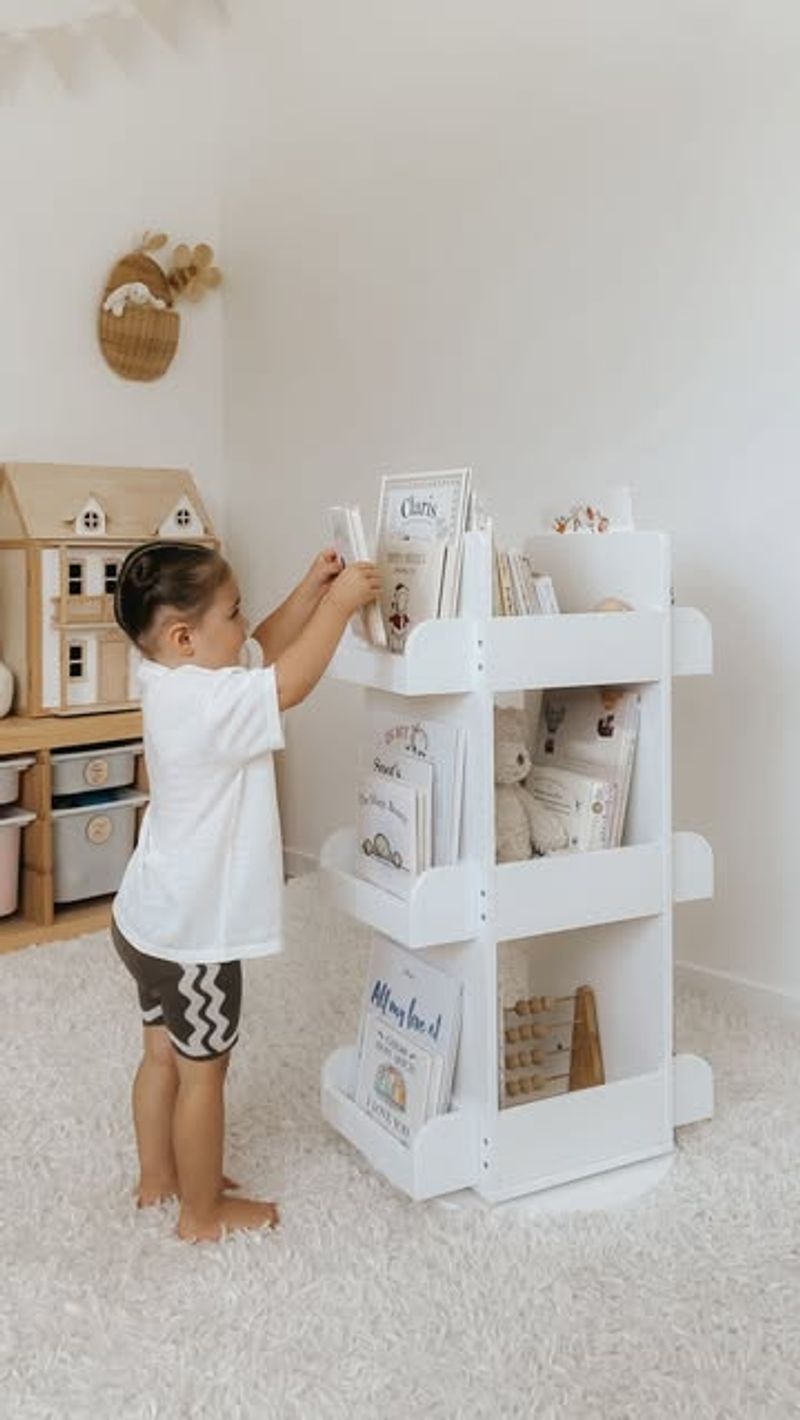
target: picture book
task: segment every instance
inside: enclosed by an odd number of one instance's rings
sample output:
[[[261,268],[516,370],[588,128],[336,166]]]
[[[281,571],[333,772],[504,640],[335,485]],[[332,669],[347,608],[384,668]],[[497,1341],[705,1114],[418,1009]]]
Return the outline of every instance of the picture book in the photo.
[[[404,653],[407,636],[420,622],[437,617],[446,545],[443,541],[410,539],[400,540],[389,539],[382,544],[380,563],[382,582],[381,604],[387,641],[390,651]]]
[[[621,843],[640,718],[640,697],[637,690],[627,687],[591,687],[547,691],[543,697],[532,757],[535,765],[548,767],[557,766],[580,773],[588,773],[612,782],[617,788],[611,834],[611,847]]]
[[[432,862],[435,867],[457,862],[459,854],[466,737],[462,727],[452,722],[430,717],[404,717],[401,710],[370,699],[365,710],[366,739],[364,749],[370,763],[375,756],[384,761],[400,752],[433,766],[432,826],[433,849]]]
[[[397,748],[384,754],[374,752],[369,759],[362,749],[359,754],[361,774],[375,773],[387,779],[410,783],[416,787],[418,802],[418,818],[421,824],[421,829],[418,858],[418,870],[423,871],[433,864],[433,846],[432,817],[434,793],[434,765]]]
[[[356,1089],[356,1103],[407,1148],[417,1131],[430,1115],[430,1103],[433,1056],[413,1040],[384,1024],[378,1016],[371,1015],[365,1025]]]
[[[592,851],[614,846],[613,837],[617,796],[617,786],[612,781],[577,772],[555,765],[545,766],[534,765],[526,785],[533,797],[545,809],[554,814],[565,824],[569,837],[568,851]]]
[[[437,616],[450,617],[457,615],[463,552],[463,542],[471,490],[471,472],[468,468],[429,473],[385,475],[382,480],[377,523],[376,542],[378,561],[382,562],[386,543],[400,539],[441,542],[445,544]]]
[[[460,1033],[463,989],[459,980],[381,934],[376,934],[368,967],[359,1032],[356,1101],[405,1144],[423,1121],[449,1108]]]
[[[359,875],[397,896],[408,896],[412,880],[418,869],[418,850],[421,833],[417,790],[413,784],[388,779],[376,774],[366,774],[359,780],[358,789],[356,869]]]
[[[359,506],[336,506],[329,509],[333,545],[344,566],[357,562],[370,560]],[[384,647],[388,644],[379,602],[375,601],[364,608],[351,619],[356,634],[363,634],[374,645]]]

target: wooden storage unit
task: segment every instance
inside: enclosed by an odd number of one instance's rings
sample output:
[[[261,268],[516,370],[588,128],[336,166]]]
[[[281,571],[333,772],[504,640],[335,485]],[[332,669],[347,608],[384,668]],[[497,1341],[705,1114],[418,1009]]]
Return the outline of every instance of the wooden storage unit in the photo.
[[[48,717],[29,718],[13,716],[0,720],[0,758],[26,753],[35,755],[35,763],[20,775],[20,804],[36,814],[35,820],[22,831],[20,898],[16,914],[0,920],[0,954],[31,944],[57,940],[100,929],[109,923],[111,897],[55,908],[53,900],[52,805],[51,752],[87,745],[106,745],[141,740],[142,722],[140,710],[127,711],[76,718]],[[143,757],[137,760],[137,786],[145,787]]]
[[[714,855],[701,835],[671,830],[671,678],[711,672],[711,631],[701,612],[671,606],[669,540],[658,533],[548,536],[526,542],[536,566],[553,577],[563,612],[557,616],[493,618],[491,547],[487,533],[466,535],[460,618],[423,623],[409,635],[404,657],[367,646],[348,633],[330,667],[330,675],[360,686],[366,698],[404,697],[404,712],[458,722],[467,736],[460,863],[421,874],[403,901],[356,876],[354,834],[340,829],[325,842],[320,859],[333,899],[343,911],[425,955],[464,984],[464,1016],[451,1111],[428,1121],[405,1149],[355,1105],[356,1046],[343,1046],[324,1062],[321,1085],[322,1113],[382,1174],[414,1199],[425,1199],[470,1186],[492,1203],[666,1154],[674,1148],[674,1127],[711,1116],[714,1085],[709,1065],[697,1056],[673,1055],[672,904],[712,896]],[[641,724],[622,847],[601,852],[561,855],[499,865],[495,862],[493,712],[495,694],[594,684],[639,686],[641,693]],[[522,944],[536,994],[560,996],[589,983],[599,1002],[606,1084],[504,1108],[499,1098],[499,957],[509,944]],[[637,607],[630,613],[595,613],[587,610],[612,594]]]

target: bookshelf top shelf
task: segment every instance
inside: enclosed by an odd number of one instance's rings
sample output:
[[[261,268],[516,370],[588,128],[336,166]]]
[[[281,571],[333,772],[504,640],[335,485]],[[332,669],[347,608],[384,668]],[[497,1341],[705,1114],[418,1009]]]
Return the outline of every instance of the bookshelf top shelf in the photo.
[[[554,686],[647,683],[664,677],[671,617],[672,643],[671,674],[703,674],[711,671],[711,632],[704,615],[690,608],[676,608],[671,611],[650,610],[619,613],[570,613],[558,615],[427,621],[413,630],[402,656],[370,646],[348,631],[327,673],[333,678],[400,695],[413,696],[466,693],[484,687],[493,692]]]

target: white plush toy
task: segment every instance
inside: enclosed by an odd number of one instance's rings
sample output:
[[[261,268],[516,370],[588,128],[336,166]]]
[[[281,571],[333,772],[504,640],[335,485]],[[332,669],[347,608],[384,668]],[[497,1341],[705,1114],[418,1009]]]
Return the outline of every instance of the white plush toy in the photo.
[[[148,305],[158,310],[164,310],[168,308],[166,302],[152,293],[146,283],[139,281],[125,283],[117,287],[108,295],[103,303],[103,310],[109,311],[116,317],[121,317],[128,305],[144,306]]]
[[[568,846],[568,833],[561,821],[542,807],[522,784],[531,770],[531,760],[526,741],[526,720],[523,710],[495,707],[495,821],[496,861],[504,862],[526,859]]]

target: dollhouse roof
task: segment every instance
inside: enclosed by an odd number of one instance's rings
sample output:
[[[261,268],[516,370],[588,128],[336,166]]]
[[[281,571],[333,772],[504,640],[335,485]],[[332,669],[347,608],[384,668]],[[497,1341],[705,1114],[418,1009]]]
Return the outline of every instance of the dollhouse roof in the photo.
[[[181,498],[186,497],[197,512],[207,536],[214,536],[213,527],[192,476],[184,470],[19,463],[0,464],[0,539],[26,538],[47,542],[74,542],[76,519],[93,497],[107,515],[107,540],[140,542],[156,537],[161,526],[173,511]]]

